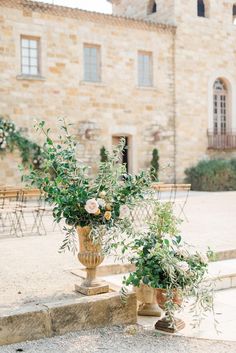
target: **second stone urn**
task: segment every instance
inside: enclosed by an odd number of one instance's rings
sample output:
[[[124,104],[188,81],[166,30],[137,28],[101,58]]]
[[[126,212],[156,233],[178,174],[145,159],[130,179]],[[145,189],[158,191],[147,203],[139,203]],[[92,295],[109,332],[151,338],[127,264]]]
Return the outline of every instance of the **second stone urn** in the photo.
[[[171,324],[169,320],[165,316],[155,324],[155,328],[158,330],[171,333],[175,333],[181,330],[185,327],[185,324],[183,320],[176,318],[174,318],[174,322]],[[157,290],[156,288],[156,299],[158,303],[159,306],[164,310],[165,310],[165,305],[167,301],[167,290],[158,288]],[[183,300],[176,289],[172,293],[173,297],[172,299],[173,303],[177,305],[179,307],[181,307]]]
[[[134,287],[135,293],[136,291],[137,300],[141,303],[139,306],[138,311],[138,315],[143,316],[150,316],[159,317],[161,316],[161,312],[156,299],[156,289],[148,286],[142,283],[139,287]]]
[[[86,277],[80,285],[75,284],[75,290],[85,295],[94,295],[109,292],[109,286],[104,282],[96,278],[96,268],[103,262],[104,258],[102,253],[102,249],[100,244],[95,244],[90,237],[91,229],[88,225],[84,227],[78,227],[76,228],[79,238],[79,249],[78,258],[81,263],[85,266],[86,270]]]

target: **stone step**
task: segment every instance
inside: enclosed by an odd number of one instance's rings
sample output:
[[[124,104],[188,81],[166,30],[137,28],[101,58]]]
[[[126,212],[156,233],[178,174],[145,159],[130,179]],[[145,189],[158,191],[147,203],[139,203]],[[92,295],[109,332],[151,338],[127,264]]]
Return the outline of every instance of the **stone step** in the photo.
[[[229,260],[225,260],[213,262],[209,264],[209,277],[215,280],[216,286],[216,290],[220,290],[224,289],[235,288],[236,286],[236,259],[231,259]]]
[[[226,250],[218,251],[214,254],[216,254],[216,261],[221,261],[225,260],[236,259],[236,249],[228,249]]]
[[[45,303],[40,305],[26,306],[7,309],[0,313],[0,346],[10,344],[17,343],[29,340],[33,340],[60,335],[70,332],[113,325],[135,324],[137,321],[137,303],[135,294],[128,294],[126,303],[121,302],[120,293],[110,292],[105,294],[69,299],[63,301],[51,303]]]

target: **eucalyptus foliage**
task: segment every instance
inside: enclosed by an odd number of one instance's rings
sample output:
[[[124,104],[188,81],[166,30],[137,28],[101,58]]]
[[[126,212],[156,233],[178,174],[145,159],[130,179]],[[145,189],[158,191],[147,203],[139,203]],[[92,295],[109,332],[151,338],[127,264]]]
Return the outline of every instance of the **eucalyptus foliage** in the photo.
[[[70,250],[75,250],[73,237],[74,231],[78,226],[83,227],[88,225],[91,229],[91,236],[94,240],[104,244],[104,248],[107,252],[113,248],[117,248],[119,242],[122,243],[122,248],[123,252],[127,245],[124,236],[122,241],[122,234],[132,234],[132,227],[128,220],[121,216],[122,208],[133,207],[137,201],[143,199],[145,192],[149,189],[150,183],[150,178],[147,172],[142,172],[137,175],[133,175],[127,174],[124,166],[121,161],[125,141],[121,140],[119,145],[110,153],[107,152],[107,160],[99,163],[97,174],[93,177],[89,171],[89,167],[77,159],[77,151],[80,147],[76,140],[69,132],[69,128],[64,121],[61,127],[61,135],[59,138],[59,143],[55,143],[50,136],[50,129],[47,129],[44,121],[37,125],[37,130],[45,135],[45,142],[43,150],[43,164],[40,170],[31,170],[30,174],[26,178],[33,186],[38,188],[46,194],[46,199],[53,207],[53,215],[56,222],[60,222],[63,218],[67,225],[67,234],[62,246],[63,251],[66,247]]]

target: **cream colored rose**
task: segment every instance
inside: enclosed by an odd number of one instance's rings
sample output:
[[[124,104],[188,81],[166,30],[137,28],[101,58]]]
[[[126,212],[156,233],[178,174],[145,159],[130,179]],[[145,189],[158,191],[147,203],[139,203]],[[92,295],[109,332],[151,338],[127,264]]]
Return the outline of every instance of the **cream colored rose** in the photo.
[[[97,199],[91,199],[87,200],[85,207],[85,210],[90,214],[95,214],[97,213],[99,209],[99,205],[97,201],[95,200]]]
[[[111,204],[107,203],[109,204],[106,204],[106,209],[107,211],[111,211],[112,207]]]
[[[100,199],[101,198],[104,198],[106,196],[106,192],[105,191],[101,191],[99,194]]]
[[[106,211],[104,215],[105,219],[108,221],[111,219],[112,215],[110,211]]]
[[[184,272],[190,271],[189,270],[189,266],[187,262],[185,261],[181,261],[177,263],[177,265],[178,269]]]

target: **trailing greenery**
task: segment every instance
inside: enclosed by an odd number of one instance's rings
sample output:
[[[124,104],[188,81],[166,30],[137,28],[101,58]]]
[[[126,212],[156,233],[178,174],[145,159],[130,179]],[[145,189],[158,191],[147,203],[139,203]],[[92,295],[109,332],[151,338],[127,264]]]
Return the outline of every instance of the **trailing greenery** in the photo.
[[[12,152],[16,149],[18,149],[24,165],[31,164],[35,168],[40,168],[42,163],[42,151],[40,146],[34,142],[23,136],[21,130],[16,128],[15,124],[12,122],[4,119],[0,116],[0,153]]]
[[[107,151],[105,147],[103,146],[100,150],[100,161],[103,162],[107,162],[108,160]]]
[[[161,204],[156,201],[154,216],[147,232],[141,237],[135,239],[132,246],[133,253],[130,260],[135,266],[135,271],[123,280],[125,285],[133,285],[138,287],[142,284],[155,288],[166,290],[166,299],[165,308],[166,316],[173,326],[175,311],[179,309],[181,305],[175,301],[176,293],[181,301],[186,298],[191,297],[193,302],[191,308],[194,315],[193,325],[198,325],[209,310],[214,312],[213,299],[213,288],[209,282],[205,282],[205,278],[208,271],[208,259],[212,254],[210,251],[205,255],[198,252],[190,251],[189,247],[182,241],[178,227],[180,220],[174,216],[171,203]]]
[[[121,162],[125,141],[121,140],[120,144],[114,148],[113,153],[107,153],[107,161],[99,163],[97,175],[93,177],[90,174],[87,166],[78,161],[76,154],[77,144],[73,136],[70,135],[67,125],[63,122],[61,128],[62,133],[58,143],[54,143],[50,136],[50,129],[45,128],[45,122],[41,122],[36,129],[45,135],[45,142],[43,151],[43,163],[40,170],[32,170],[26,179],[32,185],[44,191],[47,196],[47,201],[54,206],[53,214],[56,222],[60,222],[63,218],[69,227],[62,249],[68,248],[74,250],[73,230],[78,226],[83,227],[88,225],[91,229],[91,237],[96,241],[104,243],[103,249],[109,251],[109,248],[116,248],[122,234],[125,234],[124,239],[128,239],[132,231],[131,225],[124,215],[127,209],[135,205],[137,201],[143,198],[145,193],[149,188],[151,181],[148,173],[142,172],[137,175],[131,175],[126,173],[125,167]],[[123,250],[126,245],[124,240],[123,244]]]
[[[194,167],[187,169],[185,172],[186,175],[185,182],[192,184],[192,190],[201,191],[225,191],[236,190],[236,159],[229,160],[217,159],[206,161],[201,161]]]
[[[155,149],[157,148],[153,149],[152,155],[151,166],[150,170],[152,181],[158,181],[159,179],[158,180],[159,172],[159,153],[157,149]]]

